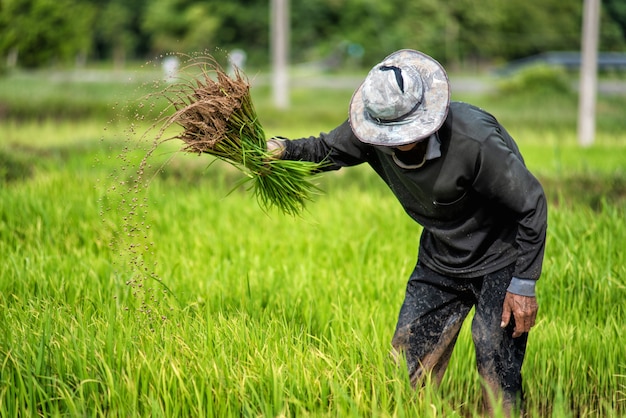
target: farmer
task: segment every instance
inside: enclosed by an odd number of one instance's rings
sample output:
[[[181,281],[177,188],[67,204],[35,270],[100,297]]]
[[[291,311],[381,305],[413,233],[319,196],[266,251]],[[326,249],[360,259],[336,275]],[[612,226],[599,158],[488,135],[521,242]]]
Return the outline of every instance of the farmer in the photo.
[[[508,415],[523,407],[521,370],[529,331],[534,324],[538,308],[535,296],[535,285],[540,276],[546,239],[547,207],[542,186],[528,170],[514,140],[492,115],[472,105],[450,101],[450,87],[445,70],[431,57],[415,50],[400,50],[390,55],[372,69],[353,95],[349,109],[349,119],[327,134],[294,140],[279,137],[268,140],[268,148],[277,158],[327,163],[326,171],[367,162],[387,184],[410,217],[423,226],[417,263],[409,279],[392,343],[395,353],[405,356],[412,385],[420,385],[427,372],[437,384],[441,381],[463,322],[473,306],[475,311],[471,329],[487,410],[493,411],[491,399],[501,399],[501,406]]]

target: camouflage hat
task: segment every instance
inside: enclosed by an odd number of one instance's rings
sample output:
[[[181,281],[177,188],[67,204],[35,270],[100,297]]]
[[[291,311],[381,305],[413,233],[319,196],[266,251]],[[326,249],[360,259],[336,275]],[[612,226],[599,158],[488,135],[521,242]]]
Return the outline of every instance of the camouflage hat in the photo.
[[[450,91],[448,77],[443,67],[431,57],[414,50],[405,49],[393,53],[371,69],[366,78],[353,95],[350,105],[350,124],[355,135],[364,143],[386,146],[397,146],[416,142],[429,136],[440,128],[447,115],[450,99]]]

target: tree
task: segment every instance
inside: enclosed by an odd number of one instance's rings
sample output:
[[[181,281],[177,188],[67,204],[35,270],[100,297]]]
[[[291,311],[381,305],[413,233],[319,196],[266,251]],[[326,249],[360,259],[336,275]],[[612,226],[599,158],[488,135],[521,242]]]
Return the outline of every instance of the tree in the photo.
[[[582,0],[351,0],[292,1],[290,3],[291,29],[291,62],[323,62],[329,67],[347,64],[344,59],[359,55],[358,64],[368,67],[398,48],[412,48],[422,50],[452,68],[471,63],[501,62],[551,50],[578,50],[580,46]],[[200,1],[196,0],[0,0],[0,57],[11,57],[21,65],[33,67],[72,60],[78,54],[93,52],[95,59],[112,59],[118,67],[128,58],[151,58],[169,52],[230,51],[236,47],[246,51],[249,65],[260,67],[269,64],[269,0]],[[626,46],[626,8],[624,0],[604,0],[600,28],[600,49],[604,51],[623,51]]]
[[[142,56],[145,52],[145,37],[142,31],[140,23],[145,12],[147,0],[81,0],[88,1],[96,10],[96,15],[94,31],[94,44],[93,55],[95,59],[112,59],[116,68],[122,67],[127,59]]]
[[[79,0],[3,0],[0,4],[0,55],[13,54],[16,58],[17,63],[25,67],[37,67],[58,62],[68,62],[75,59],[78,53],[86,54],[90,47],[93,36],[92,26],[93,22],[94,10],[91,6]]]
[[[200,2],[189,0],[154,0],[148,4],[142,25],[143,29],[150,39],[151,51],[154,55],[170,52],[180,52],[185,53],[219,49],[225,52],[237,48],[245,49],[249,57],[262,56],[263,64],[267,64],[267,52],[269,48],[269,1],[248,0],[213,2]]]
[[[600,50],[605,51],[624,51],[626,48],[626,3],[622,0],[604,0],[601,16],[600,31]]]
[[[622,34],[622,39],[626,38],[626,3],[622,0],[606,0],[604,1],[606,12],[609,17],[620,29]]]
[[[156,0],[149,3],[141,26],[151,39],[152,52],[156,53],[173,52],[185,53],[202,51],[212,45],[216,30],[219,24],[219,19],[216,14],[212,12],[212,7],[211,3],[197,2],[189,0]]]
[[[112,56],[115,68],[119,68],[123,66],[128,52],[132,50],[135,40],[131,28],[132,17],[130,9],[125,6],[125,2],[121,0],[108,2],[101,11],[97,27],[103,39],[107,40],[112,50]]]

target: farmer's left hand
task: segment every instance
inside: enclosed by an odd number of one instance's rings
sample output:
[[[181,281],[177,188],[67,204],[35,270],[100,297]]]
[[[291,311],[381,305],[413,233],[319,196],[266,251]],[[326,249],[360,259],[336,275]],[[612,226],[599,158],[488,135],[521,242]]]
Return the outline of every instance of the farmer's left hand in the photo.
[[[266,146],[268,151],[272,156],[273,158],[280,159],[283,155],[285,150],[284,139],[286,138],[278,137],[274,137],[266,142]]]
[[[529,332],[531,327],[534,326],[538,309],[538,305],[535,297],[532,297],[517,295],[506,291],[503,308],[501,327],[507,327],[513,314],[515,327],[514,326],[513,338],[517,338],[523,334]]]

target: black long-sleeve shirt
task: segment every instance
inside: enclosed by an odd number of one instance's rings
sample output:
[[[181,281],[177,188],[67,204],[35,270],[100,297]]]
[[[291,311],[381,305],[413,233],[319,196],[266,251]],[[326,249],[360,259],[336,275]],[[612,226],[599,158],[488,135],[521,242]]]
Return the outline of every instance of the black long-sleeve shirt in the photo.
[[[544,192],[539,182],[528,170],[514,140],[493,116],[474,106],[452,101],[446,120],[440,129],[430,137],[427,158],[419,168],[407,168],[394,157],[394,150],[387,147],[378,147],[363,143],[353,134],[348,121],[328,133],[319,136],[286,141],[283,158],[328,163],[324,170],[332,170],[367,162],[388,185],[409,215],[424,228],[420,241],[419,260],[435,271],[455,277],[466,278],[481,276],[515,263],[514,277],[524,279],[538,279],[541,273],[547,226],[547,208]]]

